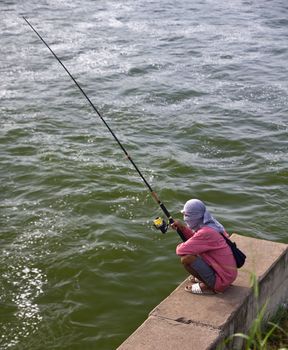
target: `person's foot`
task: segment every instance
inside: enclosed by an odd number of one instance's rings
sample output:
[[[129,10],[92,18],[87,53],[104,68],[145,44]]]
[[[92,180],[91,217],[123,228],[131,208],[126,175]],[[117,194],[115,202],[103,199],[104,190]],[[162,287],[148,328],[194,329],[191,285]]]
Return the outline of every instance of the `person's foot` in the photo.
[[[191,274],[188,278],[188,280],[193,284],[202,282],[199,280],[199,279],[192,275]]]
[[[184,290],[193,294],[215,294],[215,292],[204,284],[205,283],[194,283],[194,284],[186,286]]]

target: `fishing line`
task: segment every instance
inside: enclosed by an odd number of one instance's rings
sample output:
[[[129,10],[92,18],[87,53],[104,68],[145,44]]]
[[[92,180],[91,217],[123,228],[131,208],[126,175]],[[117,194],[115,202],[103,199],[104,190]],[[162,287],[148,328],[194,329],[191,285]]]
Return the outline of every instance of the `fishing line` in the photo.
[[[160,207],[168,219],[170,224],[174,223],[174,220],[169,212],[165,206],[151,186],[147,181],[131,157],[128,153],[125,148],[111,128],[85,92],[80,85],[66,67],[47,43],[27,19],[23,15],[23,18],[25,21],[43,43],[49,50],[54,57],[59,63],[73,81],[83,95],[89,103],[92,108],[96,113],[105,125],[117,143],[124,153],[127,158],[131,163],[149,190],[152,196],[156,202]],[[157,229],[161,230],[162,233],[166,233],[168,226],[162,218],[158,217],[154,221],[154,225]],[[177,232],[184,242],[186,240],[181,231],[177,229]]]

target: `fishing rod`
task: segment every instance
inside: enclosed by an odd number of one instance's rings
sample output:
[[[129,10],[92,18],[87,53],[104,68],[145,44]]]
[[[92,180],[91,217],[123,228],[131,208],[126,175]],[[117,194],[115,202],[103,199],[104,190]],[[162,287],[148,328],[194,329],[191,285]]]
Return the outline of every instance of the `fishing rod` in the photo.
[[[131,157],[128,153],[125,148],[111,128],[98,110],[92,102],[88,96],[76,80],[63,63],[42,37],[36,30],[28,20],[23,15],[23,18],[25,21],[38,37],[44,44],[63,68],[78,88],[82,94],[90,104],[92,108],[100,118],[105,125],[124,153],[127,158],[131,163],[149,190],[152,196],[156,202],[160,207],[168,219],[169,224],[173,224],[174,220],[169,212],[165,206],[151,186],[147,181]],[[154,226],[158,229],[163,233],[167,232],[169,225],[161,217],[157,217],[153,222]],[[177,232],[183,241],[186,240],[182,232],[177,228]]]

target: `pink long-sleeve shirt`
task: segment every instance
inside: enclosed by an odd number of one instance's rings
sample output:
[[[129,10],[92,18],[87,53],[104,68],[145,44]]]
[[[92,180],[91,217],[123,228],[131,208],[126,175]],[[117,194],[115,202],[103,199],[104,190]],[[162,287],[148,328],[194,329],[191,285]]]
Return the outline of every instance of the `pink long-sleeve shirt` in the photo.
[[[208,265],[212,267],[216,274],[215,289],[217,291],[222,292],[237,278],[237,269],[235,260],[230,247],[227,244],[225,240],[221,235],[221,234],[214,229],[208,226],[204,226],[195,233],[188,227],[185,227],[182,231],[187,241],[184,242],[178,245],[176,249],[176,254],[180,256],[187,255],[199,255]],[[227,233],[225,232],[226,236],[229,237]]]

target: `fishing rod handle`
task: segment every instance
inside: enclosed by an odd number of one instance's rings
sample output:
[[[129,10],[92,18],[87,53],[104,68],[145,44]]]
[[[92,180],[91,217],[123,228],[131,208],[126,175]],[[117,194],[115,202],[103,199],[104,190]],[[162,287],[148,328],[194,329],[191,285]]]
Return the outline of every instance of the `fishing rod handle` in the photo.
[[[177,230],[176,230],[178,234],[184,243],[186,240],[187,240],[182,232],[183,231],[179,231],[181,230],[177,228]]]

